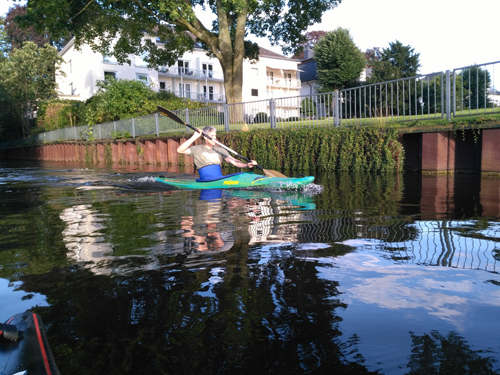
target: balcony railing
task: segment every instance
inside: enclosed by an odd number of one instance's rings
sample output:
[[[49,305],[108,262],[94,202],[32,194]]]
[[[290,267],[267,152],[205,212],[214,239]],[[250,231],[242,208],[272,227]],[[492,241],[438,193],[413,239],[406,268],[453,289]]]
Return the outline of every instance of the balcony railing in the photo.
[[[197,70],[189,68],[179,67],[172,67],[162,66],[158,70],[159,74],[173,76],[181,76],[187,78],[212,80],[223,81],[224,77],[222,72],[215,72],[211,70]]]
[[[207,93],[209,94],[200,93],[192,91],[169,91],[178,97],[180,97],[190,99],[195,101],[210,102],[225,103],[225,95],[223,94]]]
[[[294,89],[301,88],[301,81],[299,80],[294,79],[276,78],[268,78],[267,81],[267,86],[269,86],[275,88],[292,88]]]

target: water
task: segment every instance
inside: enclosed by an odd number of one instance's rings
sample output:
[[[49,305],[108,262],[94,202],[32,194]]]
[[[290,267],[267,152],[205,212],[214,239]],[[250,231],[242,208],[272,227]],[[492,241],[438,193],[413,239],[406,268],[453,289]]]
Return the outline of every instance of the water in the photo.
[[[206,192],[177,190],[156,182],[154,175],[185,176],[182,172],[126,167],[111,169],[88,169],[81,165],[0,162],[0,322],[29,308],[41,314],[58,365],[64,374],[168,374],[342,373],[357,374],[500,373],[500,341],[497,334],[500,323],[500,225],[500,179],[468,175],[447,176],[393,175],[318,175],[315,184],[302,191],[244,190]]]

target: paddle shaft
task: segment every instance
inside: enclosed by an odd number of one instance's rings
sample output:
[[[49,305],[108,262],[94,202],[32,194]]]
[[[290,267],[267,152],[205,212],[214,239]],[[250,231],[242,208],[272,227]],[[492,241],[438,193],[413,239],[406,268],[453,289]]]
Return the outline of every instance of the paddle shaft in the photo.
[[[225,145],[214,139],[205,133],[201,132],[202,135],[206,138],[210,140],[219,146],[231,152],[240,158],[248,162],[251,162],[251,160],[243,156]],[[186,123],[184,124],[196,132],[200,130]],[[256,165],[255,166],[263,170],[262,166]]]
[[[173,120],[190,128],[196,132],[200,130],[185,122],[174,113],[160,106],[157,106],[158,110],[165,115]],[[239,157],[247,162],[247,163],[252,161],[245,157],[223,144],[214,139],[203,132],[201,133],[204,137],[212,141],[216,144]],[[254,166],[264,171],[266,171],[258,164]]]

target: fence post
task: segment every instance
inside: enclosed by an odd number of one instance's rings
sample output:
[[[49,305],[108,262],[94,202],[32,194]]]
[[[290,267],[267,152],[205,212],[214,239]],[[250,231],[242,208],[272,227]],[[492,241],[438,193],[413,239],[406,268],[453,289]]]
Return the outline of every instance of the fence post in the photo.
[[[334,126],[337,127],[339,126],[339,94],[338,90],[334,90],[333,109]]]
[[[135,118],[132,118],[132,137],[135,138]]]
[[[158,138],[159,136],[159,117],[158,113],[155,113],[155,118],[156,132]]]
[[[446,73],[446,120],[451,121],[451,89],[450,70],[447,70]]]
[[[457,116],[456,115],[456,100],[457,102],[456,95],[456,72],[454,69],[453,74],[453,117]]]
[[[229,132],[230,130],[230,124],[229,107],[227,103],[223,105],[224,115],[224,128],[226,132]]]
[[[101,140],[102,139],[101,134],[101,124],[98,124],[99,136],[99,140]]]
[[[269,99],[270,116],[269,121],[270,119],[270,126],[273,130],[274,129],[277,127],[276,122],[276,102],[274,98]]]

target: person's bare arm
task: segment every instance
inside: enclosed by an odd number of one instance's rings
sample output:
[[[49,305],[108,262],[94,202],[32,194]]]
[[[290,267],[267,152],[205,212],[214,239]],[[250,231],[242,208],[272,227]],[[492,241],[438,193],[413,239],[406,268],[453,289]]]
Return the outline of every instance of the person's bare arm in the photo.
[[[202,136],[202,132],[199,128],[198,131],[193,133],[193,135],[179,146],[177,149],[177,153],[183,154],[190,155],[191,151],[190,153],[189,147],[201,136]]]
[[[256,161],[252,160],[249,162],[248,163],[238,160],[231,156],[229,156],[224,159],[225,161],[234,165],[239,168],[253,168],[253,166],[258,164]]]

